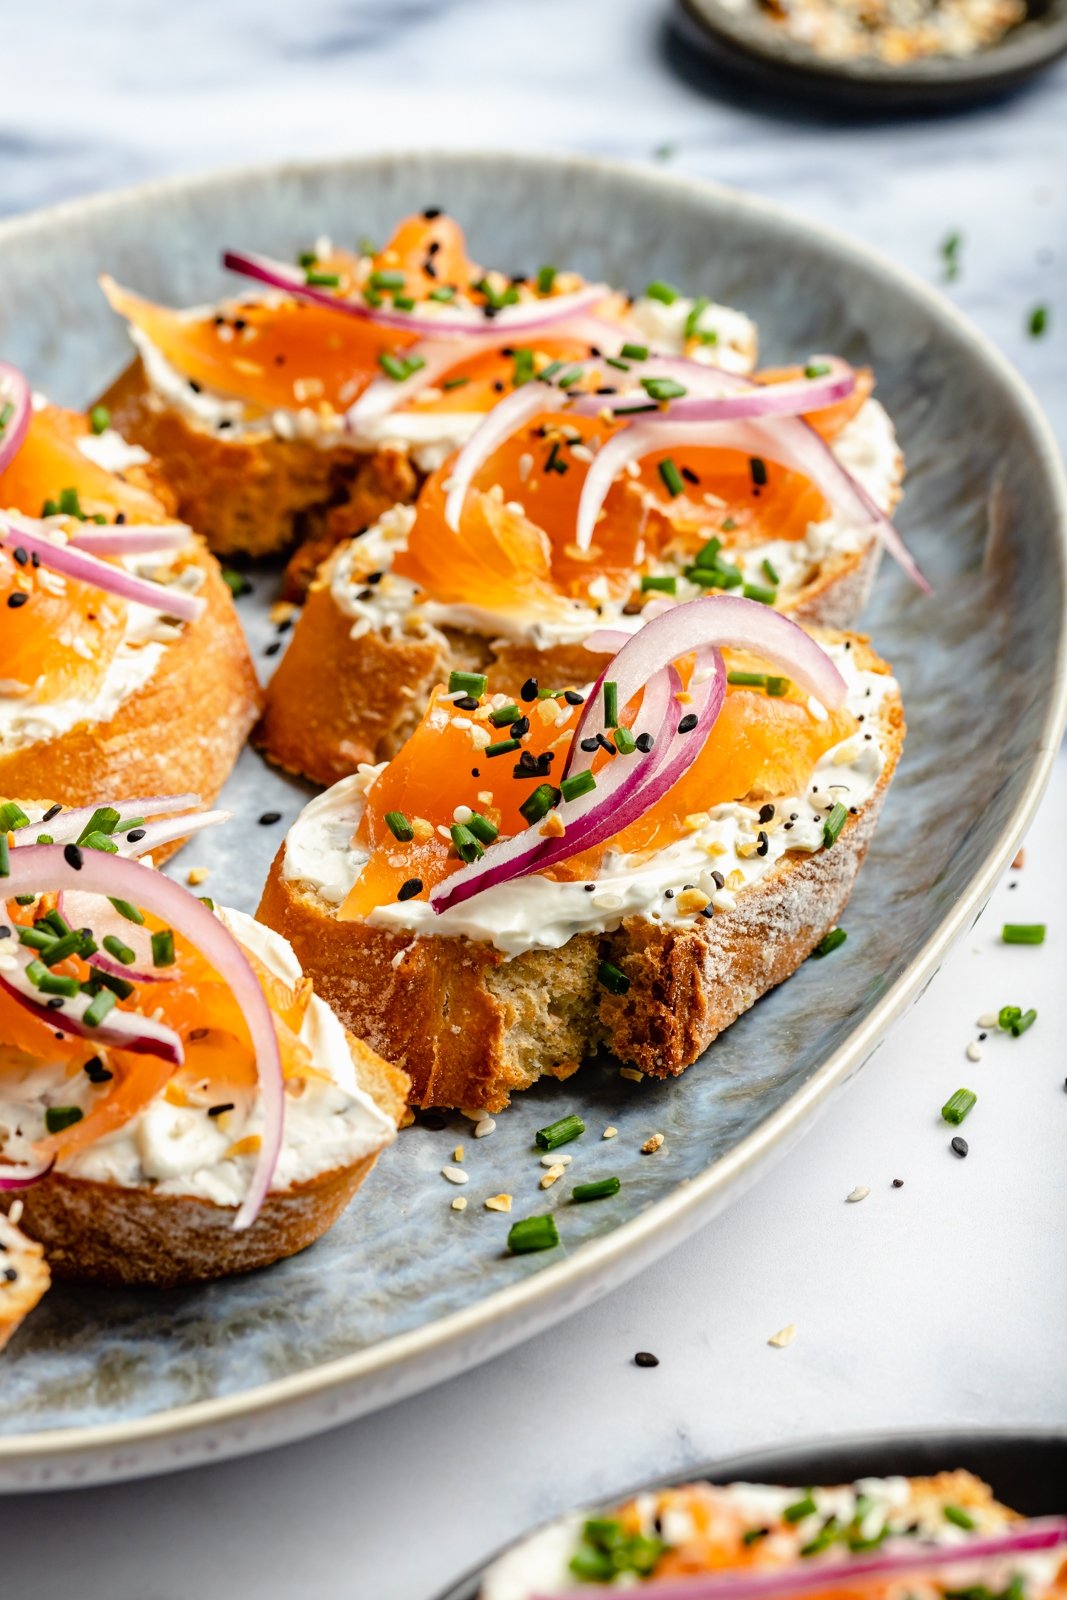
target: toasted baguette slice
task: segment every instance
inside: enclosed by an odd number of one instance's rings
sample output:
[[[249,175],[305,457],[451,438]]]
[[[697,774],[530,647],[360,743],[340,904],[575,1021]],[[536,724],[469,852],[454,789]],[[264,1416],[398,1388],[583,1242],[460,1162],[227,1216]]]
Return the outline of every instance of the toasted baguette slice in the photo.
[[[558,949],[530,949],[509,959],[492,944],[459,936],[416,935],[338,918],[335,905],[311,884],[285,875],[285,844],[272,865],[257,916],[290,940],[305,970],[342,1020],[410,1074],[414,1105],[506,1107],[513,1091],[528,1087],[543,1075],[564,1079],[601,1046],[647,1074],[662,1078],[678,1075],[731,1023],[764,993],[793,973],[838,921],[863,861],[901,750],[906,727],[896,689],[881,701],[878,733],[885,764],[869,798],[847,820],[834,846],[809,853],[787,852],[764,876],[737,892],[735,908],[676,922],[631,915],[612,933],[579,933]],[[889,673],[863,639],[853,639],[853,660],[863,672]],[[630,979],[626,994],[610,994],[598,978],[605,959]]]
[[[312,441],[281,438],[269,428],[231,438],[195,424],[165,402],[148,384],[142,362],[137,358],[100,398],[110,410],[114,425],[129,441],[145,448],[161,466],[175,494],[181,516],[200,531],[216,553],[257,558],[290,549],[296,540],[302,542],[288,569],[285,590],[287,598],[301,599],[316,567],[337,542],[362,531],[392,505],[414,499],[419,477],[405,454],[386,447],[370,453],[342,446],[324,448]]]
[[[24,1319],[34,1308],[49,1288],[51,1277],[42,1246],[28,1237],[5,1214],[0,1214],[0,1351],[4,1347]],[[12,1210],[19,1202],[13,1201]],[[15,1214],[21,1216],[21,1208]]]
[[[335,1168],[282,1192],[271,1191],[251,1228],[237,1233],[233,1228],[233,1210],[194,1196],[155,1193],[151,1187],[91,1181],[56,1170],[24,1193],[23,1225],[44,1250],[55,1277],[117,1285],[172,1286],[210,1280],[259,1269],[309,1247],[335,1223],[376,1162],[377,1152],[350,1165]],[[393,1122],[400,1122],[405,1106],[406,1076],[350,1034],[348,1042],[359,1085]]]
[[[198,542],[193,559],[205,574],[200,593],[208,602],[204,613],[167,646],[153,675],[123,701],[108,721],[82,723],[54,737],[0,753],[0,796],[47,796],[69,806],[155,794],[197,792],[206,803],[215,799],[230,773],[258,713],[263,698],[229,589],[213,557]]]

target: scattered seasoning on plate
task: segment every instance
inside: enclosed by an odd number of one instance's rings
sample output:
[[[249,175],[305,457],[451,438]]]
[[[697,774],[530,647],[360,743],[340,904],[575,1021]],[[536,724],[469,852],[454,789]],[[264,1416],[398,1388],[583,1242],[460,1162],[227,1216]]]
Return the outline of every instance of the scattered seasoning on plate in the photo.
[[[276,811],[268,811],[261,814],[258,819],[259,825],[268,826],[275,824],[281,820],[281,813]]]
[[[964,1158],[968,1155],[969,1148],[967,1140],[958,1135],[953,1137],[950,1143],[951,1150],[959,1157]]]
[[[513,1253],[527,1253],[556,1247],[560,1241],[555,1217],[549,1214],[520,1219],[512,1225],[508,1234],[508,1249]]]
[[[869,1187],[865,1186],[857,1186],[846,1196],[846,1203],[857,1203],[868,1197],[871,1191]]]
[[[1030,336],[1036,338],[1043,336],[1046,332],[1050,321],[1049,309],[1043,305],[1038,305],[1032,309],[1029,315],[1027,325]]]
[[[953,232],[942,243],[940,251],[943,263],[943,277],[946,282],[954,281],[959,277],[961,268],[960,253],[964,237],[958,232]]]
[[[788,1324],[770,1337],[767,1342],[771,1346],[777,1348],[785,1348],[792,1344],[797,1334],[797,1326],[793,1324]]]
[[[941,1110],[942,1120],[957,1126],[963,1122],[976,1103],[977,1097],[974,1092],[966,1088],[960,1088],[952,1094]]]
[[[1046,932],[1046,924],[1024,924],[1004,923],[1002,930],[1002,941],[1006,944],[1031,945],[1040,945],[1044,943]]]
[[[636,1366],[643,1368],[652,1368],[657,1367],[660,1363],[659,1358],[649,1351],[639,1351],[635,1353],[633,1360]]]
[[[814,948],[812,955],[817,958],[822,958],[841,946],[847,940],[847,932],[843,929],[839,927],[830,930],[819,942]]]
[[[613,1196],[617,1194],[621,1187],[621,1180],[614,1175],[607,1178],[575,1186],[572,1192],[572,1199],[576,1202],[582,1203]]]
[[[897,1178],[893,1178],[891,1187],[899,1189],[903,1187],[904,1183],[904,1180]]]
[[[585,1124],[579,1116],[572,1114],[535,1132],[535,1144],[541,1151],[550,1151],[581,1136],[586,1130]]]

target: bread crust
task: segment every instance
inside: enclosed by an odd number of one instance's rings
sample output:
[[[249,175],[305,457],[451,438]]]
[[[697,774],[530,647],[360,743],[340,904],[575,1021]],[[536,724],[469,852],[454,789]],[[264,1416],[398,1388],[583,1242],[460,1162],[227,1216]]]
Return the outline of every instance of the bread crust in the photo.
[[[131,1187],[82,1179],[56,1170],[24,1193],[23,1226],[44,1251],[55,1278],[113,1285],[167,1287],[205,1281],[255,1270],[308,1248],[335,1223],[376,1162],[376,1153],[347,1166],[332,1169],[286,1191],[269,1193],[252,1227],[237,1233],[233,1228],[233,1210],[196,1197],[160,1194],[147,1187]],[[348,1041],[359,1083],[395,1123],[404,1111],[407,1077],[350,1034]]]
[[[195,792],[207,803],[214,800],[228,777],[260,709],[263,697],[229,590],[214,559],[198,541],[193,559],[206,575],[199,593],[207,601],[206,611],[166,648],[155,672],[144,685],[126,698],[109,721],[79,724],[65,733],[0,755],[0,796],[47,796],[71,806],[144,795]],[[157,853],[157,861],[178,848],[177,844]]]
[[[341,445],[325,448],[305,439],[284,440],[268,428],[232,438],[193,424],[150,389],[141,360],[136,359],[100,398],[110,410],[113,424],[129,441],[141,445],[158,461],[175,494],[182,517],[201,532],[216,554],[260,557],[291,548],[295,538],[311,535],[312,547],[304,554],[298,551],[287,576],[287,597],[301,599],[316,565],[337,542],[362,531],[394,504],[413,499],[420,479],[404,453],[396,450],[361,451]]]
[[[35,1307],[49,1287],[51,1276],[41,1245],[29,1238],[5,1216],[0,1215],[0,1272],[4,1273],[0,1285],[0,1351],[4,1347],[24,1319]],[[13,1203],[13,1197],[8,1196],[8,1204]]]
[[[413,1105],[505,1108],[512,1094],[543,1075],[565,1078],[603,1044],[622,1061],[660,1079],[679,1074],[761,995],[791,974],[838,921],[867,849],[902,747],[905,728],[901,704],[895,697],[884,704],[882,734],[887,761],[874,792],[859,813],[849,816],[833,849],[786,855],[766,877],[738,894],[736,910],[673,925],[631,916],[612,934],[578,934],[559,950],[531,950],[509,960],[491,945],[462,938],[413,936],[337,919],[334,908],[312,889],[283,876],[284,844],[271,867],[257,916],[288,939],[319,991],[345,1023],[410,1074]],[[626,995],[610,995],[598,981],[599,962],[607,958],[631,979]],[[866,670],[889,671],[862,639],[855,640],[855,660]]]

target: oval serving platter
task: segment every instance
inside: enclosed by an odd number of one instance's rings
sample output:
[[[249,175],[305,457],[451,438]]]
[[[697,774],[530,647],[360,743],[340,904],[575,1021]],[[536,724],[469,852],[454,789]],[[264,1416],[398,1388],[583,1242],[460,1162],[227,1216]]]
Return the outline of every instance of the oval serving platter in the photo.
[[[854,1482],[864,1477],[927,1476],[944,1470],[967,1469],[991,1485],[997,1498],[1029,1518],[1062,1514],[1067,1504],[1067,1435],[1060,1433],[1028,1433],[984,1431],[969,1433],[878,1434],[825,1442],[807,1442],[734,1456],[633,1486],[610,1498],[604,1505],[616,1505],[635,1494],[684,1482],[708,1481],[713,1483],[752,1482],[804,1488]],[[506,1553],[503,1549],[440,1596],[438,1600],[478,1600],[480,1586],[492,1562]]]
[[[57,399],[83,405],[128,359],[124,333],[106,311],[94,280],[104,268],[149,295],[186,305],[235,287],[217,264],[224,244],[289,254],[325,231],[339,240],[383,232],[399,214],[431,204],[447,207],[468,226],[474,254],[527,267],[555,259],[634,289],[662,276],[742,307],[759,321],[765,359],[775,363],[825,348],[874,367],[909,461],[901,525],[938,591],[928,602],[895,570],[883,570],[866,623],[901,678],[910,727],[904,761],[849,910],[846,958],[810,964],[736,1023],[682,1079],[667,1085],[623,1080],[609,1061],[518,1098],[491,1138],[470,1144],[470,1209],[457,1215],[440,1175],[464,1122],[407,1129],[334,1232],[311,1250],[264,1273],[191,1290],[145,1293],[57,1287],[4,1353],[0,1489],[13,1491],[137,1476],[261,1448],[330,1427],[467,1368],[593,1301],[704,1222],[795,1140],[931,978],[954,938],[975,919],[1035,808],[1064,725],[1067,496],[1055,443],[1027,390],[1003,359],[934,292],[855,244],[737,193],[648,172],[568,157],[404,154],[254,170],[151,185],[0,224],[0,349]],[[566,1185],[540,1192],[532,1131],[573,1110],[594,1130],[615,1123],[610,1166],[624,1181],[613,1201],[560,1214],[560,1250],[513,1258],[504,1249],[509,1218],[485,1211],[480,1201],[503,1188],[522,1196],[516,1214],[566,1205]],[[224,797],[236,819],[178,859],[207,866],[214,897],[252,910],[280,835],[310,792],[246,751]],[[263,667],[274,575],[260,573],[240,607]],[[600,1176],[599,1139],[580,1153],[582,1172]],[[667,1136],[654,1162],[638,1154],[653,1129]],[[278,826],[255,825],[264,809],[282,813]]]

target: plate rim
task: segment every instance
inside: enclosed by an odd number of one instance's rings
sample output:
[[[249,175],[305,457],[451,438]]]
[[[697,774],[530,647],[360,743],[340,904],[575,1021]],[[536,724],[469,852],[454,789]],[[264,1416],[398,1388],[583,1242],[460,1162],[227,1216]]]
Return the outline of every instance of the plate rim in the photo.
[[[818,1438],[812,1437],[736,1451],[649,1477],[609,1495],[591,1497],[591,1508],[615,1505],[650,1490],[693,1482],[763,1482],[761,1463],[820,1453],[843,1455],[850,1453],[933,1447],[953,1452],[987,1448],[1032,1448],[1034,1444],[1060,1446],[1067,1459],[1067,1427],[1037,1428],[1004,1427],[988,1428],[935,1428],[875,1430]],[[490,1567],[519,1543],[557,1520],[566,1511],[535,1524],[486,1556],[435,1596],[435,1600],[475,1600],[476,1588]],[[781,1475],[775,1467],[775,1475],[780,1481]]]
[[[611,1232],[465,1308],[336,1359],[233,1394],[199,1400],[121,1421],[0,1436],[0,1495],[145,1476],[247,1453],[325,1431],[453,1376],[476,1340],[479,1363],[503,1352],[617,1287],[701,1226],[804,1130],[810,1120],[860,1067],[936,972],[945,955],[982,909],[1043,796],[1067,721],[1067,474],[1050,424],[1026,382],[997,347],[933,286],[855,238],[752,193],[642,164],[566,152],[401,148],[294,161],[256,163],[195,174],[173,175],[73,199],[0,221],[0,244],[89,215],[128,210],[148,201],[230,188],[244,181],[369,171],[408,159],[430,166],[499,169],[501,164],[607,177],[640,190],[717,203],[815,237],[836,253],[903,287],[962,341],[1008,391],[1047,476],[1060,555],[1061,621],[1043,729],[1024,788],[985,863],[913,959],[865,1018],[787,1101],[716,1163]]]

